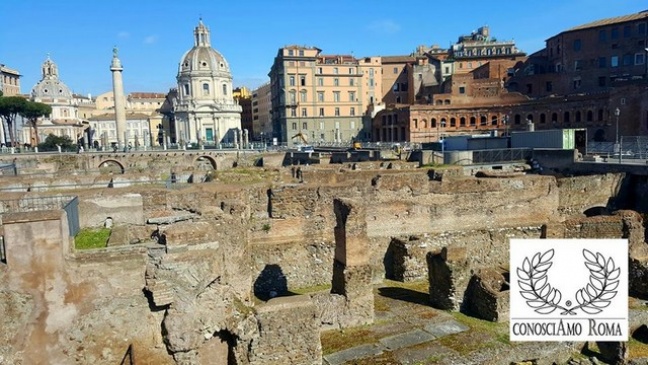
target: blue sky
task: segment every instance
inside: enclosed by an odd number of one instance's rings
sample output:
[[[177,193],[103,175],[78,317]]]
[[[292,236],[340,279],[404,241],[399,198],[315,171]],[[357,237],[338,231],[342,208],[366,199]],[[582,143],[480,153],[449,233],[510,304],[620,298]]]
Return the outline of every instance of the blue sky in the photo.
[[[108,1],[86,0],[3,0],[0,15],[0,62],[21,72],[21,93],[29,93],[40,77],[40,66],[48,54],[58,65],[62,80],[76,93],[95,95],[112,89],[109,68],[113,46],[117,45],[124,68],[125,92],[140,91],[165,92],[174,85],[180,57],[193,45],[193,29],[201,16],[211,32],[212,45],[226,57],[232,70],[235,86],[255,87],[265,81],[278,48],[290,44],[316,46],[328,54],[352,54],[357,57],[383,55],[408,55],[420,44],[447,47],[463,34],[467,34],[483,25],[489,25],[492,36],[502,40],[515,40],[518,47],[529,54],[544,47],[544,40],[569,28],[596,20],[648,10],[646,0],[551,0],[527,2],[518,0],[427,2],[368,0],[267,0],[229,1],[199,0],[174,1],[162,0],[116,0]]]

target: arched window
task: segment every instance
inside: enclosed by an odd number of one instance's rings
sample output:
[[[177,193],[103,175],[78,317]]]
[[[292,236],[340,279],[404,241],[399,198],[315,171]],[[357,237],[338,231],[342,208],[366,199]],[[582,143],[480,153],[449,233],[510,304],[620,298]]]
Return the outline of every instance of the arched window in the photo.
[[[470,118],[470,126],[475,126],[476,124],[476,116],[475,118],[474,116]]]
[[[222,84],[222,87],[223,95],[227,95],[228,94],[227,85],[228,84]]]
[[[481,116],[480,119],[480,125],[484,126],[487,125],[487,120],[486,116]]]
[[[435,118],[432,118],[431,121],[431,128],[436,128],[437,126],[437,122]]]
[[[187,84],[182,85],[184,86],[184,94],[185,96],[189,96],[190,94],[190,86],[191,85]]]
[[[450,119],[450,127],[456,127],[456,117],[455,119],[454,117]]]
[[[498,120],[497,116],[492,116],[491,119],[491,125],[493,126],[497,126],[498,124]]]
[[[577,111],[575,115],[575,122],[581,122],[581,112],[579,111]]]
[[[527,117],[527,121],[533,122],[533,116],[532,114],[528,114]]]
[[[460,120],[460,125],[461,127],[465,127],[466,125],[466,119],[465,117],[461,117]]]
[[[564,117],[563,122],[566,123],[570,123],[570,115],[569,111],[565,111],[564,113]]]
[[[301,90],[300,93],[300,101],[302,102],[306,102],[307,100],[307,91],[305,90]]]
[[[546,115],[543,113],[541,113],[540,116],[540,123],[542,124],[546,123]]]
[[[551,118],[552,123],[556,123],[558,120],[558,114],[554,112],[553,114],[552,112],[552,120]]]
[[[414,128],[417,129],[418,129],[418,119],[413,119],[414,124]]]
[[[588,110],[586,116],[586,121],[590,122],[593,121],[593,112],[590,110]]]
[[[603,109],[599,109],[598,112],[598,121],[603,121],[603,116],[604,114]]]
[[[446,120],[447,119],[443,118],[442,117],[440,126],[443,128],[447,127],[446,126]]]
[[[203,83],[202,86],[203,94],[204,96],[208,96],[210,94],[209,85],[208,83]]]
[[[427,128],[427,123],[426,119],[423,119],[422,122],[422,128],[425,129]]]
[[[521,122],[521,116],[518,114],[517,113],[514,117],[514,123],[516,124],[520,124]]]
[[[289,93],[289,101],[291,105],[295,105],[296,103],[296,92],[295,90],[291,90]],[[224,91],[225,93],[225,89],[224,87]],[[223,86],[225,86],[224,84]]]

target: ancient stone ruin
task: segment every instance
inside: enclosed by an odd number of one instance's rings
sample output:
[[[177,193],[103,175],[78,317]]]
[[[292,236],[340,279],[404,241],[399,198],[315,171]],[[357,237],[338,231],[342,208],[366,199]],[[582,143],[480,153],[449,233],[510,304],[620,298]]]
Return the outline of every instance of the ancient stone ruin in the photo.
[[[293,178],[288,167],[257,168],[243,162],[230,172],[216,170],[208,182],[186,183],[192,173],[177,168],[177,181],[170,186],[137,185],[138,176],[112,175],[113,187],[105,187],[105,176],[65,176],[75,187],[80,228],[105,228],[112,232],[106,247],[90,250],[75,250],[67,212],[59,210],[9,212],[9,203],[0,202],[2,214],[0,229],[5,255],[0,262],[0,307],[1,319],[0,363],[118,364],[130,356],[159,364],[322,364],[321,331],[370,325],[375,321],[374,287],[386,278],[405,282],[428,279],[429,301],[420,305],[464,313],[491,321],[506,321],[508,309],[508,242],[509,238],[591,237],[628,238],[630,242],[631,295],[648,299],[648,256],[643,218],[636,211],[642,207],[622,198],[618,188],[623,176],[600,175],[558,178],[553,176],[525,175],[474,177],[455,171],[445,173],[411,168],[407,163],[394,162],[391,170],[372,160],[345,167],[302,167],[300,179]],[[27,199],[61,195],[60,191],[46,189],[55,177],[17,177],[9,183],[17,190],[3,193],[3,199],[26,203]],[[611,215],[586,216],[583,211],[610,204]],[[633,180],[635,185],[623,186],[639,195],[647,184]],[[633,335],[642,338],[643,319],[632,323]],[[614,345],[605,353],[626,355],[621,345]],[[324,287],[298,296],[299,288]],[[222,157],[214,162],[217,166],[232,162]]]

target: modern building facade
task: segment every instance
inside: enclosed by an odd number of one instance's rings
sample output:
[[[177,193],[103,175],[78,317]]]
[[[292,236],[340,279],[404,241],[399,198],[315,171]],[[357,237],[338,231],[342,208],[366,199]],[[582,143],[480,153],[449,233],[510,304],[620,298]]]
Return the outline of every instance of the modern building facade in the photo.
[[[4,96],[14,96],[20,94],[20,77],[22,76],[17,70],[7,67],[3,64],[0,64],[0,91],[2,91]]]
[[[279,49],[269,74],[271,80],[272,116],[273,137],[279,142],[291,145],[303,142],[302,136],[310,142],[329,143],[350,142],[354,140],[369,140],[371,131],[370,126],[372,107],[382,97],[380,56],[357,59],[349,55],[324,55],[319,48],[292,45]]]
[[[209,30],[201,20],[194,30],[194,46],[182,56],[178,69],[177,80],[177,97],[174,102],[174,134],[179,144],[191,143],[204,144],[237,143],[241,140],[241,107],[235,100],[233,96],[232,77],[229,66],[223,55],[211,47]]]
[[[272,137],[272,132],[271,113],[272,108],[271,89],[271,84],[267,82],[256,89],[252,91],[252,113],[253,135],[253,139],[265,142]]]
[[[248,88],[243,86],[243,87],[234,88],[233,93],[235,101],[241,106],[241,127],[244,132],[243,133],[247,135],[250,140],[256,131],[253,130],[252,107],[252,94]]]

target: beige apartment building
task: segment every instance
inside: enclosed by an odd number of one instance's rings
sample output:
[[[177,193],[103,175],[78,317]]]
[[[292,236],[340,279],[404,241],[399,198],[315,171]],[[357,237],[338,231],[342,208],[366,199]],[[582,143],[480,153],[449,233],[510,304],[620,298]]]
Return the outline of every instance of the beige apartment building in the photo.
[[[256,89],[252,91],[252,121],[253,139],[265,142],[269,138],[272,136],[271,111],[272,107],[271,92],[271,84],[267,82]]]
[[[18,71],[7,67],[3,64],[0,64],[0,90],[3,92],[4,96],[14,96],[20,94],[20,78],[21,76]]]
[[[347,143],[357,140],[370,140],[372,106],[382,98],[381,62],[380,57],[369,57],[357,59],[350,55],[323,55],[319,48],[292,45],[279,49],[269,74],[271,81],[272,116],[273,136],[277,142],[292,145],[303,143],[305,138],[308,143]]]

